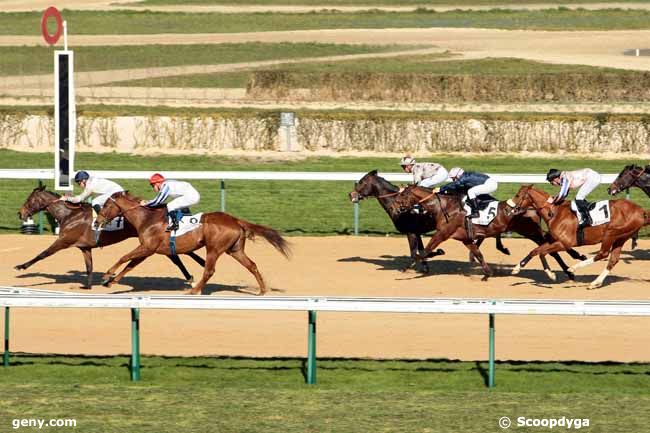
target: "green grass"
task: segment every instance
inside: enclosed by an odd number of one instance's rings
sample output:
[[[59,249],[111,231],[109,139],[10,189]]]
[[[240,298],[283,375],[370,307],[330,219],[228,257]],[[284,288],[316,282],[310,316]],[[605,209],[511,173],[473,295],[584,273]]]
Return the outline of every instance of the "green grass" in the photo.
[[[568,73],[575,74],[615,73],[630,72],[621,69],[605,68],[577,65],[549,64],[513,58],[491,58],[475,60],[441,60],[446,54],[438,55],[409,56],[375,59],[366,59],[362,62],[358,61],[323,62],[292,64],[284,64],[272,67],[258,68],[262,70],[278,70],[305,75],[296,77],[298,87],[309,87],[319,80],[314,80],[315,76],[332,73],[366,72],[373,73],[409,73],[445,75],[486,75],[503,76],[507,75],[556,74]],[[106,85],[145,87],[187,87],[208,88],[212,87],[243,88],[247,86],[255,69],[235,72],[203,74],[192,74],[142,80],[133,80],[110,83]]]
[[[75,72],[137,68],[202,65],[208,65],[281,59],[290,59],[337,55],[385,52],[413,47],[352,45],[306,43],[277,43],[269,44],[252,42],[247,43],[196,45],[155,45],[131,46],[75,47]],[[0,47],[0,75],[26,75],[52,72],[53,64],[52,49],[48,47]]]
[[[234,215],[257,223],[269,225],[289,235],[316,235],[351,234],[353,230],[353,207],[346,196],[353,188],[352,182],[326,181],[242,181],[226,181],[226,210]],[[129,170],[179,170],[202,171],[236,170],[243,171],[334,171],[365,172],[376,169],[386,172],[399,172],[398,158],[342,157],[310,157],[305,159],[288,161],[263,161],[257,158],[195,155],[197,156],[140,156],[111,153],[107,154],[77,153],[76,169]],[[477,170],[495,173],[546,173],[549,168],[572,169],[590,167],[602,173],[619,172],[628,162],[644,163],[632,158],[628,160],[612,160],[577,158],[522,158],[490,155],[469,157],[454,155],[439,155],[420,159],[438,161],[448,168],[458,165],[470,170]],[[20,225],[16,213],[29,193],[36,185],[36,181],[24,180],[0,180],[0,232],[16,232]],[[360,207],[361,234],[396,233],[392,224],[375,199],[363,201]],[[48,153],[24,153],[2,150],[0,154],[2,168],[26,168],[53,167],[53,156]],[[211,211],[219,209],[220,197],[219,183],[215,181],[192,181],[202,195],[201,203],[193,211]],[[122,185],[141,197],[153,197],[153,192],[144,180],[118,180]],[[520,186],[513,184],[501,184],[496,196],[501,199],[511,198]],[[633,190],[633,199],[645,208],[650,208],[650,200],[639,190]],[[593,198],[607,198],[606,186],[601,186],[593,193]],[[554,189],[548,185],[544,187],[548,192]]]
[[[505,5],[538,4],[546,4],[550,5],[561,4],[576,4],[593,3],[593,0],[570,0],[566,1],[562,0],[458,0],[454,1],[450,0],[181,0],[143,0],[135,2],[131,5],[138,6],[173,5],[181,4],[204,5],[232,5],[236,6],[243,5],[285,5],[318,6],[329,7],[338,6],[420,6],[425,7],[438,5],[453,6],[494,5],[498,6]],[[649,0],[617,0],[617,3],[647,3]]]
[[[63,14],[76,35],[89,34],[117,34],[200,33],[224,33],[326,29],[411,28],[432,28],[439,27],[556,30],[629,30],[650,28],[650,11],[614,9],[589,11],[555,8],[538,11],[520,11],[495,9],[486,11],[459,11],[437,12],[429,10],[419,10],[411,12],[395,12],[371,11],[348,13],[325,11],[298,14],[290,13],[237,13],[233,14],[201,13],[111,11],[107,12],[64,10]],[[41,12],[0,13],[0,35],[39,35]]]
[[[616,433],[645,431],[650,414],[649,364],[539,363],[497,363],[496,389],[489,391],[484,386],[487,363],[457,362],[443,360],[411,361],[319,360],[318,385],[305,385],[303,379],[303,360],[294,359],[173,358],[143,357],[142,382],[132,384],[128,379],[128,361],[126,357],[23,356],[13,359],[16,365],[0,370],[0,385],[4,392],[0,404],[0,421],[3,431],[12,431],[12,420],[27,418],[72,418],[77,420],[77,428],[60,431],[154,433],[187,431],[206,432],[404,432],[453,433],[498,432],[499,417],[588,418],[590,426],[585,431]],[[540,431],[531,429],[513,427],[513,431]],[[29,433],[37,429],[22,428]]]

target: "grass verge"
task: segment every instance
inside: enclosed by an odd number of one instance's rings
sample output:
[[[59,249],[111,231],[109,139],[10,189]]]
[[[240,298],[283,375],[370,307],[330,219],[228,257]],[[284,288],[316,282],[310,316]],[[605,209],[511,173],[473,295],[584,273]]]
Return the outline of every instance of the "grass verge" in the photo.
[[[75,72],[140,68],[200,65],[212,65],[282,59],[291,59],[338,55],[386,52],[410,47],[352,45],[305,43],[275,43],[271,44],[253,42],[246,43],[195,45],[159,45],[80,47],[75,48]],[[52,49],[48,47],[0,47],[0,56],[3,60],[0,64],[0,75],[25,75],[47,73],[52,73],[53,67]]]
[[[213,431],[226,432],[311,431],[334,432],[370,431],[387,432],[498,432],[498,419],[506,415],[516,422],[517,417],[589,419],[590,431],[615,433],[644,431],[650,412],[648,364],[615,364],[514,362],[497,364],[497,387],[490,392],[484,387],[487,363],[438,360],[413,361],[319,360],[318,385],[306,386],[303,380],[304,362],[300,359],[176,358],[147,357],[143,359],[142,382],[129,383],[127,357],[24,356],[14,359],[16,365],[0,370],[3,398],[0,402],[0,423],[5,431],[11,431],[13,419],[34,418],[73,418],[78,422],[75,431],[92,432],[125,431],[144,432]],[[522,428],[517,431],[536,431]]]
[[[359,12],[342,12],[331,10],[306,13],[235,13],[231,14],[134,11],[111,11],[105,12],[64,10],[63,14],[68,22],[74,23],[74,34],[117,35],[175,33],[229,33],[329,29],[442,28],[450,27],[465,28],[523,29],[534,30],[629,30],[650,28],[650,11],[617,9],[595,10],[555,8],[536,11],[496,9],[481,11],[464,11],[458,10],[443,12],[421,9],[410,12],[389,12],[374,10]],[[34,24],[40,22],[41,12],[0,13],[0,35],[38,35],[40,27]]]
[[[226,181],[226,210],[239,217],[261,224],[269,225],[289,235],[348,235],[354,233],[353,207],[346,196],[353,188],[353,182],[326,181],[242,181]],[[253,171],[306,171],[365,172],[375,169],[386,172],[399,172],[398,158],[348,157],[312,157],[290,160],[263,160],[256,158],[214,155],[174,156],[169,155],[143,156],[112,153],[107,154],[77,153],[76,168],[90,170],[161,170],[215,171],[226,170]],[[645,161],[574,158],[548,158],[481,155],[468,157],[460,155],[437,155],[420,160],[438,161],[447,167],[461,166],[468,170],[476,170],[492,173],[546,173],[549,168],[572,169],[590,167],[602,173],[619,172],[627,163],[641,163]],[[0,180],[0,232],[18,232],[20,225],[16,213],[37,182],[30,180]],[[360,209],[360,229],[362,234],[378,235],[397,233],[375,199],[362,202]],[[53,166],[53,156],[48,153],[26,153],[0,150],[0,159],[3,168],[36,168]],[[210,181],[192,181],[202,195],[201,203],[193,211],[214,211],[220,208],[220,182]],[[145,180],[117,180],[125,188],[142,197],[153,197],[153,193]],[[513,197],[520,185],[501,184],[496,196],[501,199]],[[639,190],[634,190],[631,197],[644,208],[650,208],[650,200]],[[601,186],[590,197],[601,199],[607,198],[606,186]],[[546,191],[555,191],[551,186],[545,186]]]

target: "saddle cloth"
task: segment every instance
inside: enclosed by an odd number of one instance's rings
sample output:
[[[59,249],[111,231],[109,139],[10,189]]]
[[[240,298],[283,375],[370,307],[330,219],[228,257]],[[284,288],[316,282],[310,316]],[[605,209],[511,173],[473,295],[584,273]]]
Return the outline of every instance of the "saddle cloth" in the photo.
[[[593,203],[590,207],[589,213],[592,220],[591,226],[596,226],[604,224],[609,223],[611,218],[609,200],[604,200]],[[582,223],[582,218],[574,200],[571,203],[571,210],[575,213],[579,223]]]
[[[118,231],[124,229],[124,216],[120,216],[108,222],[98,231],[104,231],[109,232]],[[97,230],[96,222],[96,218],[93,219],[92,227]]]
[[[196,229],[201,225],[200,220],[201,222],[202,213],[198,213],[193,215],[183,215],[182,219],[179,222],[179,229],[173,232],[172,235],[177,237],[187,233]]]
[[[482,225],[484,226],[489,225],[496,216],[498,212],[499,201],[495,200],[489,202],[484,206],[480,206],[479,217],[472,219],[472,223],[478,225]],[[464,209],[467,214],[471,214],[471,209],[468,204],[464,203]]]

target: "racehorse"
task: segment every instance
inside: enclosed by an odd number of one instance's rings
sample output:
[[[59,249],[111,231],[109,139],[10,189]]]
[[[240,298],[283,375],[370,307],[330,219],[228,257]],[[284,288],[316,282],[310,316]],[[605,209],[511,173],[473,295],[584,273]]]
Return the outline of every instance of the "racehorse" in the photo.
[[[629,200],[610,200],[610,223],[584,228],[584,239],[583,244],[588,245],[601,243],[600,250],[594,257],[580,261],[570,268],[571,272],[600,260],[609,257],[608,265],[596,279],[590,284],[590,288],[596,288],[602,285],[606,277],[617,263],[624,243],[643,227],[650,223],[650,213]],[[517,273],[534,255],[545,254],[566,250],[578,244],[577,234],[578,220],[570,207],[570,202],[565,202],[557,206],[547,203],[548,194],[532,185],[526,185],[521,187],[516,196],[512,199],[517,208],[525,209],[531,205],[547,223],[552,239],[532,251],[513,269],[513,273]]]
[[[267,290],[265,283],[256,265],[244,252],[246,239],[254,239],[255,235],[260,235],[288,259],[290,251],[287,241],[275,230],[269,227],[254,224],[221,212],[203,213],[198,228],[175,238],[175,250],[179,253],[188,253],[205,246],[207,251],[203,276],[198,283],[194,284],[188,294],[201,294],[204,287],[214,272],[216,261],[221,254],[227,253],[245,267],[255,276],[260,288],[259,295],[263,295]],[[153,254],[171,255],[170,233],[165,231],[167,224],[167,214],[166,207],[151,208],[140,206],[140,200],[132,196],[127,192],[119,192],[112,195],[105,203],[97,218],[97,224],[103,224],[121,215],[130,222],[137,232],[140,242],[138,247],[118,260],[104,275],[103,285],[109,286],[119,281],[129,271]],[[113,274],[125,262],[130,262],[118,275]]]
[[[540,245],[544,244],[548,238],[540,226],[540,221],[538,216],[530,212],[514,212],[514,205],[506,201],[499,202],[496,215],[488,225],[466,224],[466,215],[460,196],[433,193],[428,190],[413,186],[412,192],[427,210],[433,214],[438,222],[438,229],[425,248],[425,254],[430,252],[447,239],[452,238],[462,242],[479,261],[483,269],[484,274],[483,281],[487,279],[492,273],[481,252],[477,240],[498,235],[506,231],[515,232]],[[560,256],[555,251],[550,254],[556,260],[569,279],[574,280],[574,275]],[[550,269],[544,255],[539,256],[546,274],[551,280],[555,280],[555,275]],[[587,258],[574,250],[566,249],[570,256],[577,259]],[[468,228],[472,234],[468,234]]]
[[[628,189],[633,186],[642,189],[650,198],[650,175],[645,168],[634,165],[628,165],[622,170],[614,181],[608,188],[608,194],[614,196],[623,191]],[[638,233],[636,233],[632,238],[632,248],[633,250],[637,247]]]
[[[432,213],[417,213],[410,212],[419,201],[413,194],[401,192],[399,188],[377,174],[377,170],[373,170],[365,175],[356,183],[353,191],[349,193],[349,199],[354,203],[369,197],[375,197],[391,219],[396,229],[407,236],[409,246],[411,261],[402,271],[403,272],[420,262],[423,272],[428,273],[429,269],[425,259],[420,261],[419,257],[424,255],[424,247],[420,236],[436,229],[436,221]],[[497,249],[505,254],[509,254],[508,250],[503,246],[500,235],[496,235]],[[438,249],[435,255],[444,255],[444,250]]]
[[[93,264],[92,252],[93,248],[111,245],[122,241],[128,238],[137,237],[137,231],[129,224],[125,223],[122,230],[106,232],[102,231],[97,239],[92,226],[93,221],[92,210],[89,204],[73,204],[58,200],[61,196],[56,193],[45,190],[45,185],[34,189],[28,197],[18,213],[19,219],[24,220],[39,211],[46,210],[56,219],[60,227],[59,237],[48,248],[32,259],[22,264],[15,266],[15,270],[24,270],[41,260],[63,249],[76,246],[82,253],[84,257],[87,275],[87,284],[81,288],[91,289]],[[192,283],[193,277],[187,270],[178,256],[171,256],[171,260],[181,271],[188,282]],[[194,253],[190,253],[189,256],[202,266],[205,264],[203,259]]]

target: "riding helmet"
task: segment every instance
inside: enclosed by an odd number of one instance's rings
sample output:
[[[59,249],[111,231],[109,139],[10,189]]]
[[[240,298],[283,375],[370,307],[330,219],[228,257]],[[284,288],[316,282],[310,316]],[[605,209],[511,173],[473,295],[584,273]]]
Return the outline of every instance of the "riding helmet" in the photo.
[[[414,165],[416,162],[416,160],[410,156],[408,155],[407,155],[403,157],[400,162],[400,166],[405,167],[403,166],[407,166]]]
[[[80,171],[78,172],[77,172],[74,178],[75,183],[79,183],[83,180],[88,180],[90,176],[89,175],[86,171]]]
[[[158,173],[154,173],[149,179],[149,183],[152,185],[156,185],[155,184],[164,182],[165,181],[165,177],[162,175]]]
[[[550,169],[548,173],[546,178],[548,182],[552,182],[555,179],[561,176],[561,171],[556,169]]]
[[[454,167],[450,169],[449,173],[449,177],[454,180],[455,180],[459,178],[464,174],[464,170],[462,168],[458,167]]]

